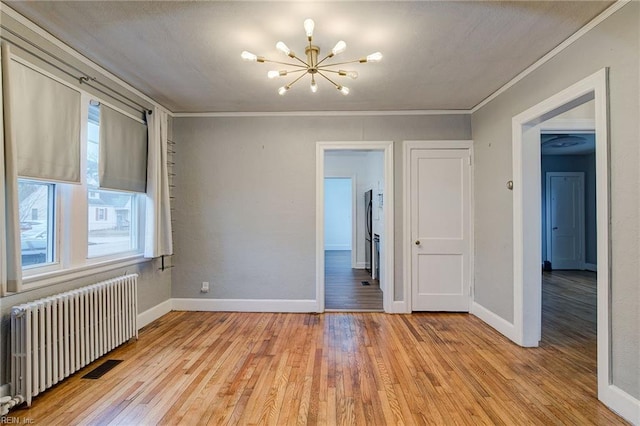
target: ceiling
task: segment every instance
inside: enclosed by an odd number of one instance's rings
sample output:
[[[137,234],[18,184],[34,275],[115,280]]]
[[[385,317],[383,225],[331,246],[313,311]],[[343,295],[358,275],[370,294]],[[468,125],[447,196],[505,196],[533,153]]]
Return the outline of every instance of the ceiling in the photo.
[[[610,1],[478,1],[295,1],[291,2],[257,1],[10,1],[4,2],[78,51],[174,112],[375,111],[432,110],[466,110],[472,108],[570,36],[614,2]],[[276,42],[282,40],[293,50],[303,55],[306,39],[302,24],[309,17],[315,20],[314,43],[326,54],[338,40],[346,40],[347,50],[336,61],[356,59],[376,51],[384,53],[383,62],[352,65],[360,74],[357,80],[345,80],[352,92],[344,97],[326,81],[319,81],[319,93],[311,94],[306,80],[299,82],[284,97],[277,94],[277,88],[289,82],[291,78],[268,80],[265,73],[281,66],[241,61],[240,54],[244,49],[272,59],[287,60],[286,56],[274,49]]]
[[[581,133],[545,133],[541,134],[541,151],[542,155],[585,155],[595,153],[595,134],[592,132],[583,132]]]

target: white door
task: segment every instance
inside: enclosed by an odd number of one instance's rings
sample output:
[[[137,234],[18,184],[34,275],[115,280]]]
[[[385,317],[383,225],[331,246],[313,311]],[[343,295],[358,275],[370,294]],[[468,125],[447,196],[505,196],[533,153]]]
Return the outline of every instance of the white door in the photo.
[[[551,263],[553,269],[584,269],[584,173],[576,172],[548,172],[546,176],[547,234],[547,256]]]
[[[410,159],[411,165],[409,186],[411,217],[411,233],[413,240],[411,248],[412,311],[469,311],[470,299],[470,149],[412,149]]]

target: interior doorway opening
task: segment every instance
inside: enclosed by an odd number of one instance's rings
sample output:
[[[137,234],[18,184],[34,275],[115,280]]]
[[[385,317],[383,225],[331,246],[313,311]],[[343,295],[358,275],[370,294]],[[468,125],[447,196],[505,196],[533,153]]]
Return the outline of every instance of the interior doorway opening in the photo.
[[[393,302],[393,142],[317,142],[316,197],[316,294],[319,313],[325,310],[382,311],[391,312]],[[351,218],[327,210],[327,197],[331,198],[333,179],[350,178],[352,190]],[[346,256],[347,250],[335,250],[331,243],[330,229],[335,226],[330,223],[335,220],[342,222],[349,221],[353,224],[351,249]],[[336,289],[344,292],[335,293]]]
[[[384,179],[383,152],[379,150],[343,150],[325,152],[324,165],[324,220],[325,272],[325,310],[383,311],[383,294],[377,272],[378,268],[379,256],[374,255],[374,235],[379,237],[383,233],[384,216],[379,200],[383,193]]]
[[[542,306],[541,341],[546,346],[562,347],[568,345],[577,349],[580,356],[578,362],[586,372],[596,371],[597,365],[597,225],[596,217],[597,193],[596,148],[597,142],[594,130],[595,106],[592,100],[541,124],[541,155],[542,253]],[[595,376],[586,373],[583,380],[595,380]]]

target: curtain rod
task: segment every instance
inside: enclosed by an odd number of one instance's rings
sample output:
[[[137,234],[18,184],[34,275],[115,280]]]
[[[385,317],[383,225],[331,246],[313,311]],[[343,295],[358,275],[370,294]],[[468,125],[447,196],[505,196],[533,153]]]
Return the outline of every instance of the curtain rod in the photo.
[[[95,77],[91,77],[81,70],[49,52],[17,33],[3,25],[0,24],[0,28],[4,30],[50,57],[59,62],[72,69],[81,75],[77,76],[46,59],[31,50],[0,34],[1,39],[23,50],[49,65],[78,81],[80,85],[84,84],[105,95],[115,99],[134,109],[144,113],[152,113],[152,111],[143,105],[115,90],[101,82]],[[92,84],[92,82],[107,89],[112,93],[108,93]],[[136,106],[135,108],[131,104]]]

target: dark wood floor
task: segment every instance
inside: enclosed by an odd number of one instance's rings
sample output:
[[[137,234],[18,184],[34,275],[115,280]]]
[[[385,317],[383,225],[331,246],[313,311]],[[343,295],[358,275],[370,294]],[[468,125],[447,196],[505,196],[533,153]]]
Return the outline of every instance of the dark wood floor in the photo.
[[[332,310],[367,311],[383,311],[383,294],[380,288],[378,279],[373,280],[370,273],[363,269],[351,269],[351,251],[325,251],[325,309]],[[370,285],[363,285],[362,282],[368,282]]]
[[[379,313],[274,314],[262,313],[171,312],[142,329],[138,341],[123,345],[107,356],[124,361],[98,381],[80,378],[95,365],[91,365],[35,399],[31,409],[21,408],[11,412],[11,416],[44,425],[98,424],[103,425],[263,425],[334,425],[423,425],[617,425],[626,423],[597,400],[594,321],[595,293],[591,280],[576,279],[573,274],[563,273],[544,274],[544,336],[540,348],[520,348],[472,315],[445,313],[394,315]]]
[[[573,346],[581,348],[581,359],[587,358],[588,362],[582,363],[582,367],[587,369],[596,375],[597,340],[597,276],[595,272],[583,271],[553,271],[551,272],[543,272],[542,289],[542,339],[541,344],[559,348]]]

